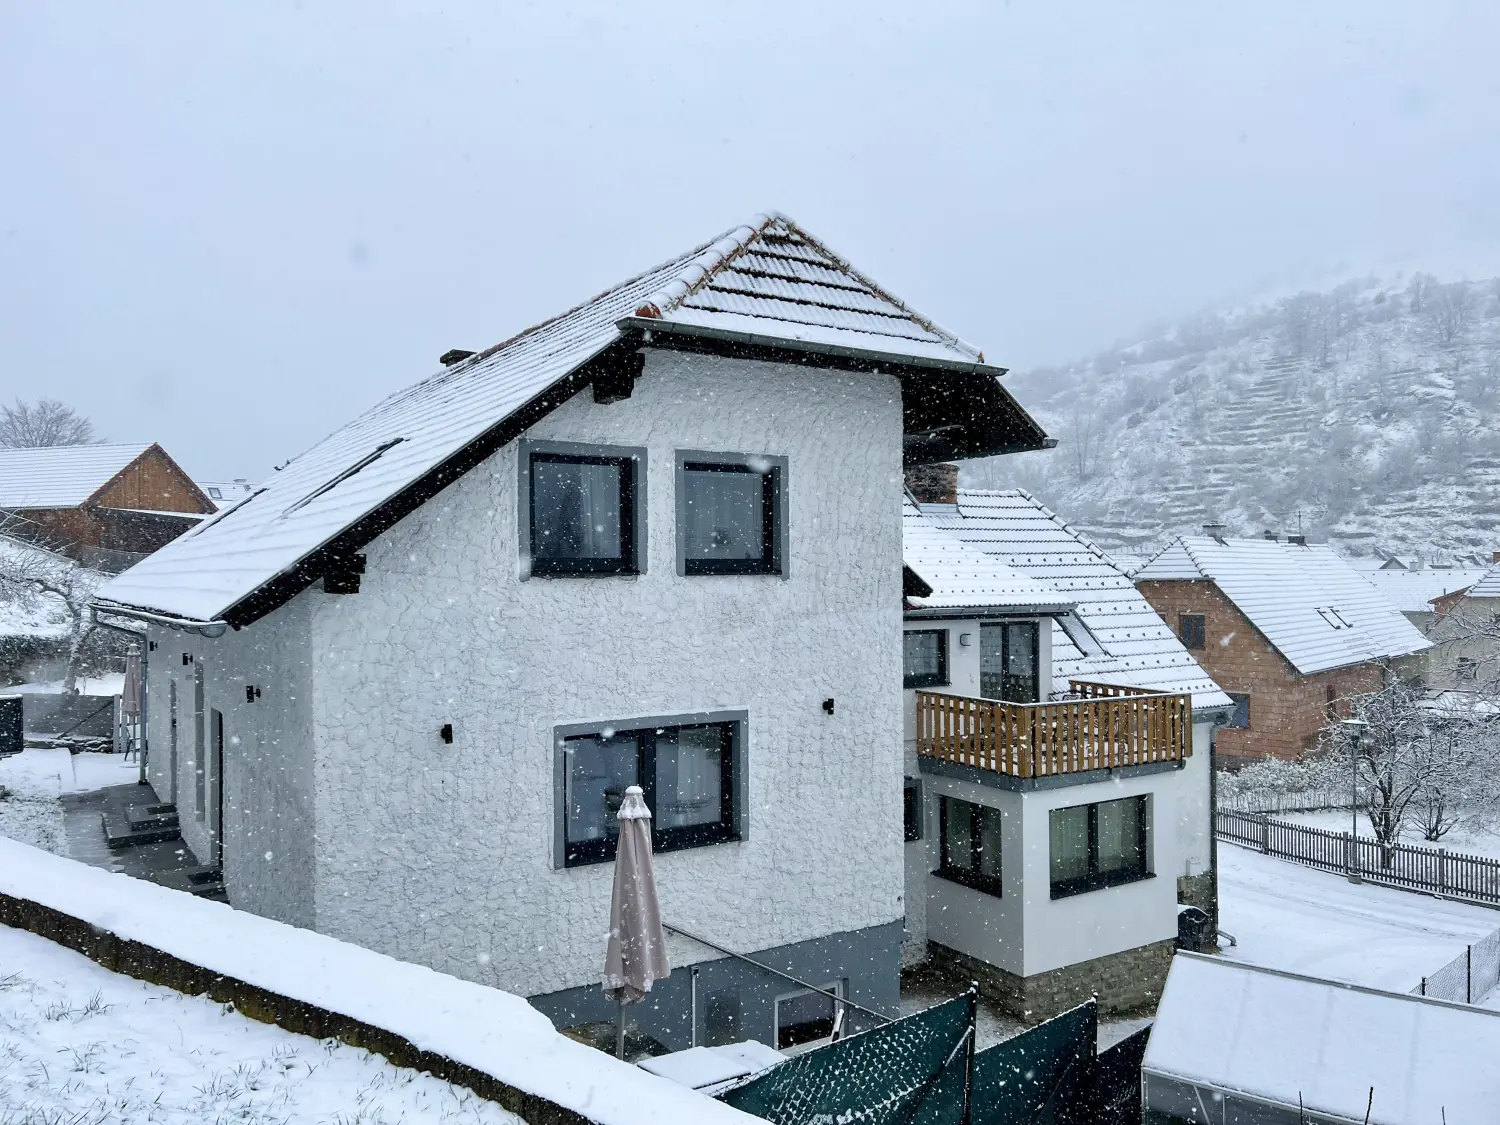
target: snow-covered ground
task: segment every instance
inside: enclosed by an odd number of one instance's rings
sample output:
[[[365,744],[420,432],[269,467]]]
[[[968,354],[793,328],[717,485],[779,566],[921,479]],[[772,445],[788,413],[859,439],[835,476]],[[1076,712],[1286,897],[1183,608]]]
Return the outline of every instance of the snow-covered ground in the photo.
[[[139,767],[134,758],[127,762],[123,755],[84,753],[75,755],[64,749],[28,749],[19,754],[0,759],[0,834],[57,854],[66,854],[63,830],[63,809],[58,799],[63,793],[83,792],[137,780]]]
[[[107,696],[120,695],[123,690],[125,674],[116,672],[93,677],[81,677],[76,681],[75,686],[78,694],[89,696]],[[63,689],[64,680],[39,681],[0,687],[0,695],[37,694],[60,694]]]
[[[1500,911],[1438,899],[1427,895],[1367,884],[1351,884],[1344,878],[1223,842],[1218,849],[1222,930],[1234,935],[1239,946],[1223,949],[1226,957],[1259,965],[1404,993],[1463,952],[1465,946],[1500,928]]]
[[[30,933],[0,926],[0,1122],[184,1125],[200,1122],[374,1124],[390,1122],[498,1125],[521,1120],[471,1092],[410,1069],[394,1067],[377,1055],[332,1041],[319,1041],[255,1021],[205,998],[191,997],[113,973],[80,955]]]
[[[1408,826],[1403,835],[1402,842],[1410,845],[1434,849],[1444,848],[1450,851],[1500,860],[1500,834],[1478,827],[1471,829],[1461,824],[1451,830],[1439,841],[1428,841],[1414,826]],[[1350,816],[1347,810],[1323,810],[1307,812],[1295,812],[1275,814],[1275,819],[1316,827],[1322,829],[1347,833],[1350,827]],[[1368,818],[1361,815],[1358,819],[1358,834],[1362,837],[1373,837]]]

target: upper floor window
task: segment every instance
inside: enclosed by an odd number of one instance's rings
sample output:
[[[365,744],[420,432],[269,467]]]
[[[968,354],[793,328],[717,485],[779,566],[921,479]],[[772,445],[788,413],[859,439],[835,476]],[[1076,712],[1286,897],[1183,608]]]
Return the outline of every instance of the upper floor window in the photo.
[[[1178,630],[1181,643],[1190,650],[1202,650],[1206,648],[1206,616],[1202,614],[1180,614],[1178,620]]]
[[[1036,703],[1040,697],[1039,670],[1039,629],[1036,621],[1023,621],[980,625],[980,695],[985,698],[1020,703]]]
[[[639,784],[652,814],[653,849],[664,852],[738,838],[737,789],[742,753],[742,723],[725,721],[667,725],[644,724],[635,730],[604,728],[561,737],[561,807],[562,865],[571,866],[606,861],[614,857],[619,834],[618,814],[627,787]]]
[[[949,683],[947,652],[948,631],[944,629],[929,630],[907,630],[903,635],[904,688],[920,688],[944,686]]]
[[[1478,662],[1470,657],[1458,657],[1455,664],[1455,676],[1458,681],[1477,681],[1478,671]]]
[[[644,450],[547,442],[525,442],[521,451],[522,534],[531,574],[555,576],[640,573],[644,568]]]
[[[1226,726],[1235,729],[1249,729],[1251,724],[1250,719],[1250,695],[1244,693],[1226,692],[1233,704],[1233,710]]]
[[[686,575],[785,574],[786,475],[787,461],[784,457],[679,451],[677,455],[677,508],[679,572]]]
[[[908,777],[904,779],[903,799],[904,839],[906,843],[920,841],[923,837],[923,814],[922,791],[920,780]]]
[[[1142,796],[1051,810],[1049,827],[1051,896],[1055,898],[1141,879],[1147,877],[1147,798]]]

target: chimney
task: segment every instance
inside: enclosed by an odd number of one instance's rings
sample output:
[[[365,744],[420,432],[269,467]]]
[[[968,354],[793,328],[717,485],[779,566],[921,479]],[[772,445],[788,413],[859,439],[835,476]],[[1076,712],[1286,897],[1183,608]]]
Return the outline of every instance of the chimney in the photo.
[[[1263,532],[1263,538],[1268,541],[1275,542],[1279,542],[1279,534],[1273,530],[1268,529]]]
[[[471,357],[476,353],[470,350],[460,349],[455,348],[444,352],[440,357],[440,363],[446,367],[450,367]]]
[[[1226,525],[1222,523],[1204,523],[1202,527],[1203,532],[1211,537],[1217,542],[1224,543],[1224,533],[1226,530]]]
[[[1424,570],[1425,563],[1424,558],[1419,555],[1413,557],[1413,561],[1409,569],[1416,571]]]
[[[949,463],[937,463],[908,468],[904,474],[904,482],[907,489],[920,504],[957,504],[959,466]]]
[[[1292,545],[1307,546],[1306,536],[1301,534],[1289,534],[1287,538],[1287,543]]]
[[[1492,551],[1491,564],[1500,564],[1500,551]]]

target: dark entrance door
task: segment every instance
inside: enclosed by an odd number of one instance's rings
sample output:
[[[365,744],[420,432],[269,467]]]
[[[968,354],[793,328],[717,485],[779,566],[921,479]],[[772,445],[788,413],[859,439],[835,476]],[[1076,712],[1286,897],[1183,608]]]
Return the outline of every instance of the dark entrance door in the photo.
[[[980,695],[985,698],[1020,703],[1034,703],[1039,701],[1039,636],[1038,623],[1034,621],[981,624],[981,674]]]

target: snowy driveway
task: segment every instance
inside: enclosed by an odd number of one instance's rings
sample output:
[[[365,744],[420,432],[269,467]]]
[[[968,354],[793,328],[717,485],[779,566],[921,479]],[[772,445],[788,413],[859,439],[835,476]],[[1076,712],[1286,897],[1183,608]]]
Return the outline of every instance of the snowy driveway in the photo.
[[[1240,945],[1223,950],[1230,959],[1404,993],[1461,953],[1466,945],[1500,928],[1500,911],[1443,900],[1421,894],[1366,884],[1352,885],[1344,878],[1223,842],[1218,847],[1222,928],[1236,937]]]

